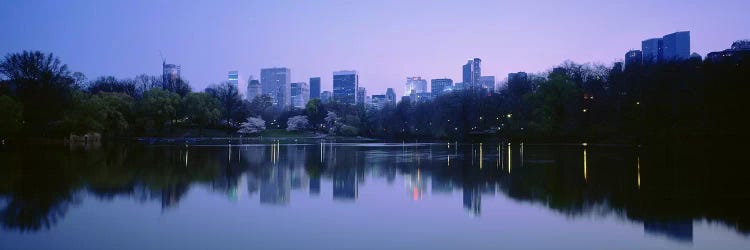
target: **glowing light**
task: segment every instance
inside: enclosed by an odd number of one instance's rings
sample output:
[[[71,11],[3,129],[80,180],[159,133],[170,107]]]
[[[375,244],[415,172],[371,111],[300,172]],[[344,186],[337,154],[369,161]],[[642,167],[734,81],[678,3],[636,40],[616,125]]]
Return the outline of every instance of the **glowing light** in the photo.
[[[587,152],[585,148],[584,147],[583,156],[583,170],[584,178],[586,181],[588,180],[587,175]]]
[[[511,166],[512,168],[511,161],[511,150],[512,150],[509,142],[508,145],[508,172],[510,175],[511,171]]]
[[[641,183],[640,170],[640,160],[638,156],[637,161],[637,185],[640,190]]]

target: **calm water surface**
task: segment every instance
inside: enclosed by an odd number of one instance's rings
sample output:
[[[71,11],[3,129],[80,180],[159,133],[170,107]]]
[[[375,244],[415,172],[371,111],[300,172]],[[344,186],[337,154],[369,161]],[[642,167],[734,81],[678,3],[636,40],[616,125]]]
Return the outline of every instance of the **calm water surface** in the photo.
[[[230,145],[112,145],[94,148],[40,147],[0,152],[0,249],[418,249],[542,249],[750,249],[750,196],[747,164],[740,147],[729,145],[656,145],[646,146],[584,145],[413,143],[341,143],[312,141]]]

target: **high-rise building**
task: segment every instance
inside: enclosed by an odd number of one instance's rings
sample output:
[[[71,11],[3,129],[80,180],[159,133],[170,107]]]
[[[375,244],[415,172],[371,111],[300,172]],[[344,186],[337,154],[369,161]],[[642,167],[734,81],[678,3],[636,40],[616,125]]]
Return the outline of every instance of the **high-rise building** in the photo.
[[[653,38],[646,40],[642,41],[642,53],[643,63],[652,64],[660,62],[662,58],[662,38]]]
[[[322,103],[327,103],[331,101],[332,96],[332,92],[330,91],[322,91],[320,97]]]
[[[291,98],[291,103],[292,107],[299,108],[305,108],[306,105],[309,99],[309,89],[307,83],[303,82],[299,82],[295,83],[291,83],[291,88],[290,92]]]
[[[337,102],[349,104],[355,104],[357,99],[356,96],[358,88],[358,76],[357,72],[352,70],[353,71],[337,71],[333,73],[333,100]]]
[[[666,35],[661,38],[654,38],[642,41],[642,53],[643,63],[656,63],[679,60],[687,60],[690,56],[690,35],[689,31],[682,31],[669,34]]]
[[[251,76],[248,78],[246,94],[247,100],[251,101],[256,97],[261,95],[262,93],[262,89],[260,81],[256,80]]]
[[[356,103],[359,105],[364,105],[366,101],[366,88],[362,87],[358,87],[357,90],[356,99]]]
[[[683,31],[681,32],[677,32],[666,35],[662,39],[662,60],[665,61],[688,60],[690,56],[690,31]]]
[[[372,95],[371,98],[371,107],[375,109],[382,109],[386,104],[386,95],[382,94],[384,95]]]
[[[489,93],[490,92],[493,92],[495,88],[495,76],[481,76],[480,79],[480,85],[482,89],[487,89]]]
[[[431,82],[431,93],[433,97],[435,97],[439,96],[452,89],[453,85],[453,79],[443,78],[441,79],[432,79]]]
[[[167,64],[164,60],[163,65],[163,73],[162,77],[163,82],[162,83],[164,88],[174,89],[181,76],[181,66],[173,64]]]
[[[474,61],[470,60],[466,64],[462,66],[462,82],[466,83],[467,82],[471,82],[472,80],[472,66],[473,62]]]
[[[626,67],[643,63],[643,55],[642,51],[638,50],[629,50],[625,55],[625,67]]]
[[[237,70],[233,70],[228,72],[228,82],[229,82],[239,89],[239,74]]]
[[[310,97],[308,98],[313,99],[320,98],[321,84],[321,78],[319,77],[311,77],[309,80],[310,93]]]
[[[480,79],[481,81],[481,59],[477,58],[467,60],[467,64],[463,65],[462,69],[463,73],[463,82],[465,88],[480,88],[481,86]]]
[[[261,69],[261,78],[260,80],[263,94],[269,95],[272,99],[272,103],[280,110],[291,105],[290,95],[291,96],[290,88],[291,80],[291,73],[289,68],[267,68],[265,69]]]
[[[393,88],[387,88],[386,95],[386,104],[391,105],[395,105],[397,101],[397,97],[395,92]]]
[[[418,77],[407,77],[407,80],[405,86],[405,92],[404,96],[407,96],[412,94],[412,92],[419,94],[419,93],[423,93],[427,92],[427,83],[426,79],[421,79],[423,78],[416,76]]]

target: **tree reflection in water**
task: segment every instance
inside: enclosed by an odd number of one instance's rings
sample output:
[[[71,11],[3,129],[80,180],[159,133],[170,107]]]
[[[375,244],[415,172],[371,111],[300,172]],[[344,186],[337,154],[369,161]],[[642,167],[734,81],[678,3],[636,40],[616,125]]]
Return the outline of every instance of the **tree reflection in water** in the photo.
[[[45,147],[0,153],[0,214],[5,230],[32,231],[50,228],[82,201],[82,193],[107,201],[121,196],[140,202],[160,202],[164,210],[177,206],[193,185],[202,185],[231,199],[238,199],[245,190],[250,197],[258,194],[260,204],[283,205],[291,203],[291,190],[304,190],[315,196],[320,195],[321,179],[331,180],[333,200],[355,203],[359,196],[359,186],[368,179],[381,178],[391,184],[399,175],[405,179],[410,199],[421,200],[428,187],[431,193],[451,193],[460,189],[464,209],[471,215],[481,216],[482,199],[501,194],[515,200],[532,202],[570,217],[599,213],[613,214],[644,224],[644,232],[680,241],[692,241],[692,221],[702,219],[721,222],[744,235],[750,234],[749,201],[745,186],[748,170],[736,162],[741,155],[740,148],[732,145],[687,143],[642,146],[578,145],[547,145],[495,143],[471,144],[447,143],[338,143],[323,141],[295,144],[276,141],[272,144],[253,144],[210,146],[169,146],[117,145],[85,149]]]

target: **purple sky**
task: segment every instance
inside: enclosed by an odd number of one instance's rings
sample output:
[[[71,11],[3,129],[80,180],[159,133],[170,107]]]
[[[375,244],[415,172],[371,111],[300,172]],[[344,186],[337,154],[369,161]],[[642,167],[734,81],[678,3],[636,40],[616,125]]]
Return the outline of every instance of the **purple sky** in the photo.
[[[292,68],[292,81],[307,81],[310,76],[321,76],[324,90],[331,90],[333,70],[359,70],[361,85],[368,88],[368,94],[381,93],[389,86],[402,93],[406,76],[421,76],[429,79],[447,77],[460,81],[462,66],[470,56],[483,59],[483,75],[496,75],[498,80],[515,71],[540,72],[564,61],[611,63],[622,58],[627,49],[640,49],[640,40],[683,30],[691,30],[691,50],[704,56],[708,52],[727,49],[734,40],[750,38],[750,0],[707,1],[678,0],[670,1],[512,1],[390,1],[114,1],[59,1],[9,0],[0,2],[0,55],[29,49],[55,53],[74,71],[82,71],[90,80],[103,74],[124,78],[143,73],[158,75],[161,70],[160,50],[169,63],[181,64],[183,77],[189,80],[195,90],[201,90],[209,84],[226,80],[228,70],[240,70],[243,87],[249,74],[259,78],[260,68],[282,66]]]

